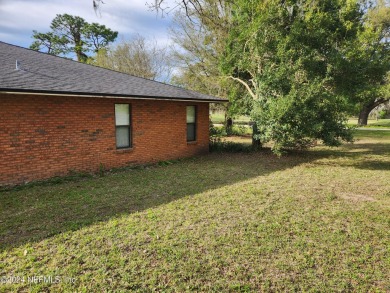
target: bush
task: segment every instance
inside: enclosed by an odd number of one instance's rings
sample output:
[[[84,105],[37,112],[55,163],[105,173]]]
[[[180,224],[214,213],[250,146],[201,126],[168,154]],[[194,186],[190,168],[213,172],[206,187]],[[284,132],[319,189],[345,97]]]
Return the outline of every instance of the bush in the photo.
[[[238,126],[233,125],[228,135],[227,131],[225,126],[219,127],[215,127],[211,120],[209,122],[209,128],[210,138],[209,147],[211,152],[230,152],[234,153],[241,152],[248,152],[252,151],[252,146],[234,142],[223,141],[221,138],[231,135],[235,135],[240,136],[248,134],[248,128],[242,125]]]
[[[222,141],[220,137],[212,137],[211,136],[209,145],[210,149],[210,152],[228,152],[233,153],[246,152],[250,152],[253,150],[251,145],[247,145],[245,144],[227,141]]]
[[[385,119],[387,118],[389,113],[388,110],[384,109],[378,112],[378,119]]]
[[[210,136],[214,136],[218,137],[227,136],[227,131],[226,133],[225,127],[221,126],[223,127],[216,127],[212,125],[212,126],[209,127],[209,132]],[[211,124],[213,123],[211,122],[210,122]]]
[[[247,135],[252,133],[252,129],[247,127],[244,125],[233,125],[231,132],[231,135],[240,136]]]

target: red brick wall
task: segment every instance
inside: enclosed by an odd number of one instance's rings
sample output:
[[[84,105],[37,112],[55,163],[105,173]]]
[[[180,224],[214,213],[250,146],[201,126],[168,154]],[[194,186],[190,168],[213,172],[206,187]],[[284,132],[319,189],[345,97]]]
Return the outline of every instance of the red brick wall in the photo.
[[[12,95],[0,94],[0,185],[13,184],[68,174],[71,171],[98,171],[101,165],[108,168],[159,161],[191,156],[208,151],[208,123],[209,107],[208,103],[183,102],[148,100],[110,99],[75,97]],[[131,104],[132,124],[132,149],[116,150],[115,133],[115,103],[127,103]],[[186,105],[197,105],[197,142],[187,143],[186,138]]]

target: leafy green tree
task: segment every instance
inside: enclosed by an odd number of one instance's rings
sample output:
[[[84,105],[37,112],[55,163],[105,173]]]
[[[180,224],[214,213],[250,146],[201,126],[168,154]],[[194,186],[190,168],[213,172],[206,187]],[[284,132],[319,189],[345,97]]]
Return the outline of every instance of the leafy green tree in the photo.
[[[85,42],[90,50],[94,52],[95,53],[102,49],[107,48],[107,46],[111,43],[115,41],[118,35],[118,32],[113,31],[105,26],[106,25],[101,25],[97,23],[93,23],[91,24],[87,24],[84,29],[83,31],[85,38]]]
[[[31,46],[29,47],[32,49],[38,51],[43,47],[48,51],[45,51],[49,54],[54,55],[59,55],[63,54],[64,50],[64,49],[68,43],[68,39],[66,37],[62,36],[55,35],[53,32],[43,33],[39,33],[35,30],[33,31],[35,40]]]
[[[359,114],[358,125],[367,125],[369,113],[378,106],[390,100],[389,89],[389,77],[387,73],[390,71],[389,36],[390,38],[390,9],[389,4],[382,0],[369,4],[366,10],[364,21],[364,30],[359,32],[358,38],[349,55],[354,61],[356,68],[355,76],[360,76],[360,82],[356,84],[355,90],[355,96]]]
[[[187,68],[179,79],[185,84],[198,84],[200,89],[207,89],[206,83],[221,77],[215,71],[205,78],[205,82],[201,80],[206,58],[198,53],[208,51],[199,49],[204,43],[201,39],[194,37],[197,33],[202,37],[202,30],[207,30],[208,39],[216,39],[215,35],[225,37],[230,28],[230,45],[237,50],[229,65],[230,69],[226,71],[232,80],[237,81],[247,89],[247,93],[255,100],[273,93],[286,97],[293,86],[301,91],[308,91],[295,80],[290,80],[288,74],[308,77],[306,83],[310,84],[315,77],[318,88],[324,87],[325,91],[318,91],[322,94],[328,93],[327,100],[334,99],[335,111],[326,106],[325,110],[334,113],[335,117],[329,116],[328,120],[339,121],[337,129],[345,131],[338,132],[332,131],[333,135],[321,134],[317,131],[305,137],[304,127],[300,127],[302,133],[295,133],[299,146],[309,144],[314,139],[321,139],[327,144],[337,144],[342,140],[349,140],[351,136],[340,121],[345,121],[346,113],[356,113],[356,108],[360,111],[358,124],[366,124],[368,116],[372,109],[389,100],[388,90],[389,84],[385,74],[389,69],[388,41],[390,34],[390,13],[389,2],[385,0],[349,1],[324,1],[322,3],[311,1],[207,1],[179,0],[175,3],[185,11],[186,18],[195,28],[196,33],[184,29],[185,36],[197,44],[191,51],[197,53],[196,63],[190,63],[186,60]],[[163,11],[167,1],[160,0],[151,5],[154,9]],[[276,148],[292,145],[296,145],[294,136],[291,141],[276,143]],[[268,130],[259,134],[269,133],[263,137],[264,142],[274,139]],[[270,76],[279,74],[279,78],[270,85]],[[287,85],[280,91],[281,87],[275,91],[276,83]],[[188,51],[188,42],[181,47]],[[229,63],[224,56],[223,61],[224,66]],[[236,44],[236,36],[241,37],[240,42]],[[218,55],[221,50],[210,50]],[[301,62],[301,66],[295,66],[295,62]],[[267,94],[265,86],[271,86]],[[277,96],[277,103],[283,103]],[[276,71],[267,67],[275,66]],[[264,112],[260,117],[267,117]],[[234,104],[241,100],[236,98]],[[262,29],[269,33],[262,33]],[[271,103],[269,98],[267,104]]]
[[[354,75],[359,68],[354,64],[356,58],[351,58],[351,48],[356,48],[356,41],[359,37],[359,32],[364,30],[363,16],[364,12],[357,1],[349,0],[297,1],[293,0],[279,1],[249,1],[239,0],[234,3],[232,13],[233,21],[222,62],[225,73],[232,79],[242,84],[254,100],[254,108],[252,115],[257,123],[259,133],[257,137],[262,143],[274,141],[274,151],[278,153],[287,148],[303,148],[309,146],[316,140],[322,141],[325,145],[334,146],[338,145],[343,141],[352,141],[351,132],[346,125],[348,111],[357,91],[356,86],[362,79],[363,74]]]
[[[88,24],[83,18],[66,14],[58,14],[52,21],[50,26],[51,31],[47,33],[41,33],[34,31],[32,36],[35,40],[30,47],[32,49],[41,51],[45,51],[50,54],[57,55],[66,55],[70,53],[75,53],[79,62],[87,62],[89,52],[96,52],[101,49],[106,48],[108,44],[114,41],[117,37],[118,33],[102,25],[96,23]]]

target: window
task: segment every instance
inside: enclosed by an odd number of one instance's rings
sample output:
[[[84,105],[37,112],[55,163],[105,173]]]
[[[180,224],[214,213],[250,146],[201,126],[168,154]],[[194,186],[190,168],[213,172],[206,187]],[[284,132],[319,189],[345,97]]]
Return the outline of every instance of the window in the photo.
[[[187,106],[187,141],[195,141],[196,139],[196,106]]]
[[[130,105],[128,104],[115,104],[115,115],[116,137],[116,146],[118,149],[123,148],[127,148],[131,147],[131,129],[130,120],[131,122],[130,115]]]

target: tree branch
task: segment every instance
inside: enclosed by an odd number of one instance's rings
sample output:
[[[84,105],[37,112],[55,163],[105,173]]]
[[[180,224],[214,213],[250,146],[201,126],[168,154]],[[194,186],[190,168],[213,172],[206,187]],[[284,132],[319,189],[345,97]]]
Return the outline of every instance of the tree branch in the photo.
[[[253,99],[257,99],[256,95],[254,93],[248,84],[244,81],[242,79],[231,76],[228,76],[228,78],[230,78],[236,81],[237,81],[243,85],[244,85],[244,86],[247,90]]]
[[[386,98],[382,98],[374,102],[372,110],[373,109],[375,108],[381,104],[386,102],[390,100],[390,98],[384,99]]]

